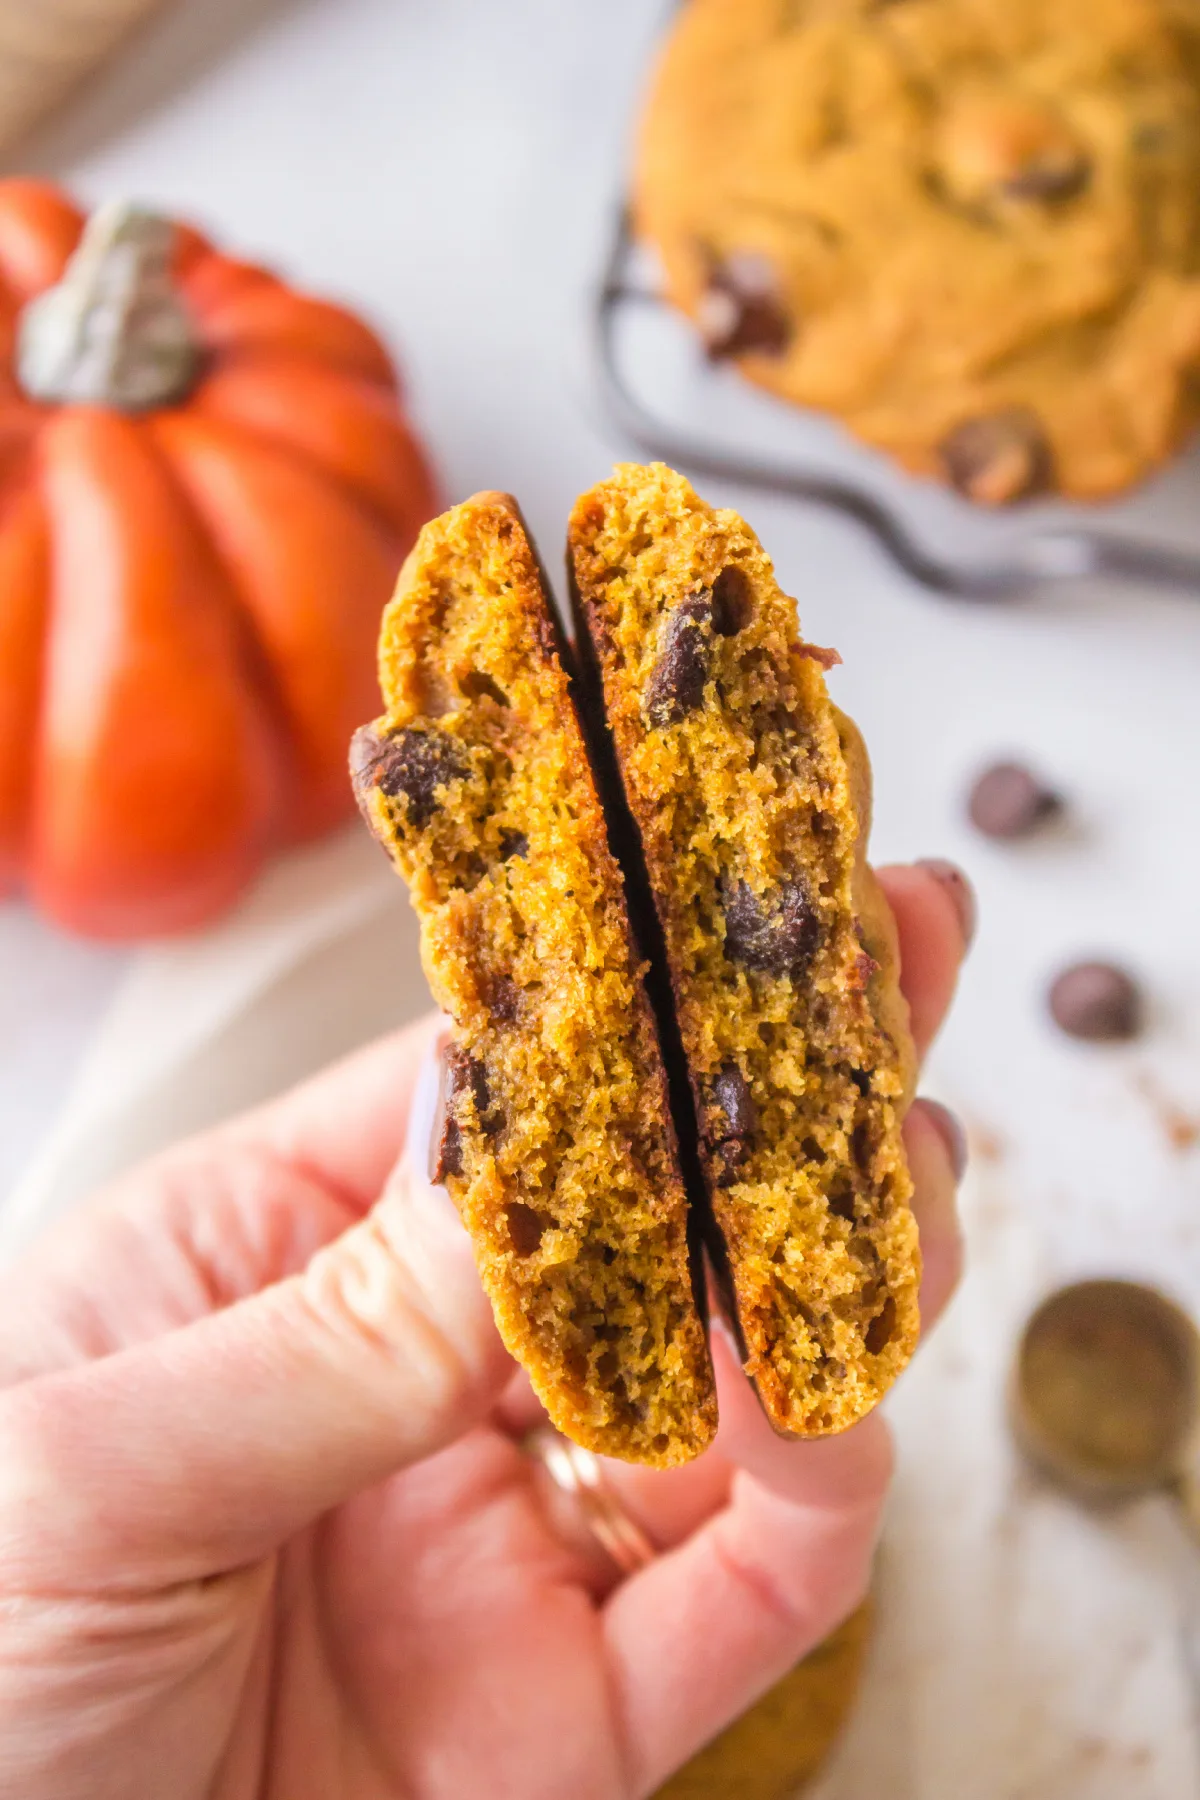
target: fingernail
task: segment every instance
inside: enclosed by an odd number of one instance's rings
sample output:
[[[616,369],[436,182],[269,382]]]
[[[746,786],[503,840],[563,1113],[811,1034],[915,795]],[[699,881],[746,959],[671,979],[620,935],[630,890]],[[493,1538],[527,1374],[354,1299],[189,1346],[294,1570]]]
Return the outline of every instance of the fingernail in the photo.
[[[458,1219],[458,1214],[443,1183],[447,1122],[447,1070],[445,1053],[450,1040],[447,1032],[441,1031],[431,1035],[422,1059],[414,1085],[402,1162],[406,1167],[409,1188],[432,1206]]]
[[[961,1181],[968,1165],[969,1155],[967,1136],[963,1126],[955,1113],[941,1102],[923,1096],[918,1103],[943,1140],[952,1168],[956,1184]]]
[[[948,860],[936,858],[918,859],[916,866],[925,870],[941,885],[953,904],[959,923],[964,949],[969,948],[975,936],[977,917],[976,897],[971,883],[959,867]]]

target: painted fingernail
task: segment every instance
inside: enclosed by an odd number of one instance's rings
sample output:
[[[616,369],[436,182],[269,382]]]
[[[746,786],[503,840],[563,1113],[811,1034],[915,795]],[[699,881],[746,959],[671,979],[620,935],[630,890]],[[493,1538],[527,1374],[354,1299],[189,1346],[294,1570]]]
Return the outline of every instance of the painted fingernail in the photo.
[[[448,1073],[446,1055],[450,1040],[444,1031],[431,1037],[422,1059],[413,1091],[403,1161],[408,1171],[410,1189],[456,1218],[457,1212],[445,1188],[447,1129],[451,1122],[447,1109]]]
[[[944,859],[927,858],[918,860],[916,866],[925,870],[941,885],[953,904],[959,923],[964,949],[969,948],[974,938],[977,920],[977,907],[974,889],[965,874],[956,864]]]
[[[955,1113],[941,1102],[923,1096],[918,1103],[941,1137],[949,1158],[956,1183],[960,1183],[968,1165],[969,1156],[967,1136],[963,1126]]]

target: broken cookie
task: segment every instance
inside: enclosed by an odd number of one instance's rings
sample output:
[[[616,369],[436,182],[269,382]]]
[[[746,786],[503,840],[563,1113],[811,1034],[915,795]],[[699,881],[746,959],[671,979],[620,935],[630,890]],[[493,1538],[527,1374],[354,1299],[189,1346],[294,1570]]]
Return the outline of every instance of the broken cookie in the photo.
[[[625,466],[578,502],[570,524],[569,561],[588,716],[604,721],[598,753],[608,744],[644,861],[666,965],[664,1042],[676,1028],[690,1086],[710,1247],[764,1405],[778,1428],[809,1435],[845,1428],[875,1403],[911,1354],[917,1334],[918,1251],[900,1130],[915,1071],[890,913],[865,859],[870,773],[859,734],[829,703],[820,654],[800,641],[795,614],[755,536],[737,515],[708,508],[678,474],[658,466]]]

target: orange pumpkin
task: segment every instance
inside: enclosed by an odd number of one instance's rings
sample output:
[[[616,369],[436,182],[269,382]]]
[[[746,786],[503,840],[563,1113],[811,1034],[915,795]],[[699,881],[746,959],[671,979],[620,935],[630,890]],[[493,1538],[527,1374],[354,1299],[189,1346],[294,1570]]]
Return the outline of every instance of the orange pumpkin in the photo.
[[[351,730],[377,707],[374,649],[380,611],[419,526],[437,508],[428,468],[403,415],[394,370],[379,340],[349,312],[295,292],[264,270],[222,256],[195,231],[128,208],[100,210],[88,223],[62,193],[45,183],[0,180],[0,892],[21,889],[63,926],[101,937],[130,937],[194,927],[231,901],[273,845],[305,839],[333,825],[353,807],[344,764]]]

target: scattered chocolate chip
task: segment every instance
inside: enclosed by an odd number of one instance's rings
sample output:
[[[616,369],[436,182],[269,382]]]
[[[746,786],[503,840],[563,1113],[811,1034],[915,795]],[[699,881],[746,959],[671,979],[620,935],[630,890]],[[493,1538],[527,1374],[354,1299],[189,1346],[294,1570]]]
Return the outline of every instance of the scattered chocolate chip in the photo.
[[[1032,159],[1000,184],[1001,195],[1012,199],[1051,202],[1059,202],[1075,197],[1088,185],[1091,175],[1090,159],[1079,149],[1062,148]]]
[[[435,1184],[444,1184],[447,1176],[461,1177],[463,1173],[462,1142],[461,1128],[456,1117],[448,1111],[444,1116],[432,1172],[432,1179]]]
[[[709,648],[713,623],[713,593],[702,588],[687,596],[668,615],[661,639],[661,647],[647,685],[644,704],[645,716],[652,726],[661,726],[678,721],[701,704],[708,671]]]
[[[491,978],[487,984],[486,995],[487,1007],[494,1021],[504,1024],[514,1023],[520,1011],[520,996],[518,988],[510,976],[499,975]]]
[[[757,894],[742,880],[724,887],[725,951],[727,958],[744,966],[777,975],[801,975],[812,960],[819,938],[819,921],[804,883],[796,878],[765,894]]]
[[[968,800],[968,816],[979,831],[990,838],[1006,840],[1025,837],[1063,810],[1063,800],[1025,766],[1014,762],[1000,762],[984,770],[972,786]]]
[[[754,606],[749,578],[741,568],[731,564],[720,570],[712,585],[712,628],[722,636],[732,637],[741,632],[753,617]]]
[[[539,1248],[545,1231],[552,1222],[549,1217],[523,1202],[513,1200],[505,1209],[510,1241],[514,1252],[521,1257],[527,1257],[535,1253]]]
[[[697,321],[708,355],[715,361],[749,352],[780,356],[785,351],[792,335],[792,323],[785,310],[775,271],[767,257],[752,251],[735,251],[712,264],[707,283],[698,306]]]
[[[870,1322],[865,1331],[864,1340],[866,1348],[871,1355],[879,1355],[890,1341],[894,1331],[896,1322],[896,1307],[894,1299],[889,1295],[885,1301],[883,1308]]]
[[[481,1128],[487,1129],[491,1103],[486,1071],[482,1062],[472,1056],[460,1046],[452,1044],[446,1053],[447,1084],[446,1089],[448,1103],[453,1107],[460,1098],[469,1093],[474,1102],[476,1119]]]
[[[528,853],[529,843],[527,835],[521,832],[505,832],[500,839],[499,852],[501,858],[504,862],[514,858],[524,859]]]
[[[1006,505],[1048,490],[1052,482],[1052,459],[1048,441],[1038,417],[1026,408],[1015,408],[960,423],[942,441],[938,451],[946,477],[959,492],[979,504]]]
[[[453,741],[440,732],[403,729],[383,738],[369,726],[356,731],[351,748],[351,777],[361,805],[372,787],[392,798],[406,797],[408,821],[419,828],[428,823],[440,805],[436,791],[465,776],[466,768]]]
[[[1140,990],[1129,974],[1115,965],[1093,960],[1070,966],[1061,972],[1051,985],[1048,997],[1049,1010],[1056,1024],[1071,1037],[1095,1041],[1114,1041],[1132,1038],[1138,1034],[1143,1024],[1144,1006]]]
[[[722,1067],[712,1083],[712,1096],[714,1104],[724,1116],[725,1124],[716,1135],[716,1141],[748,1137],[756,1129],[757,1111],[749,1086],[741,1070],[731,1063]]]

